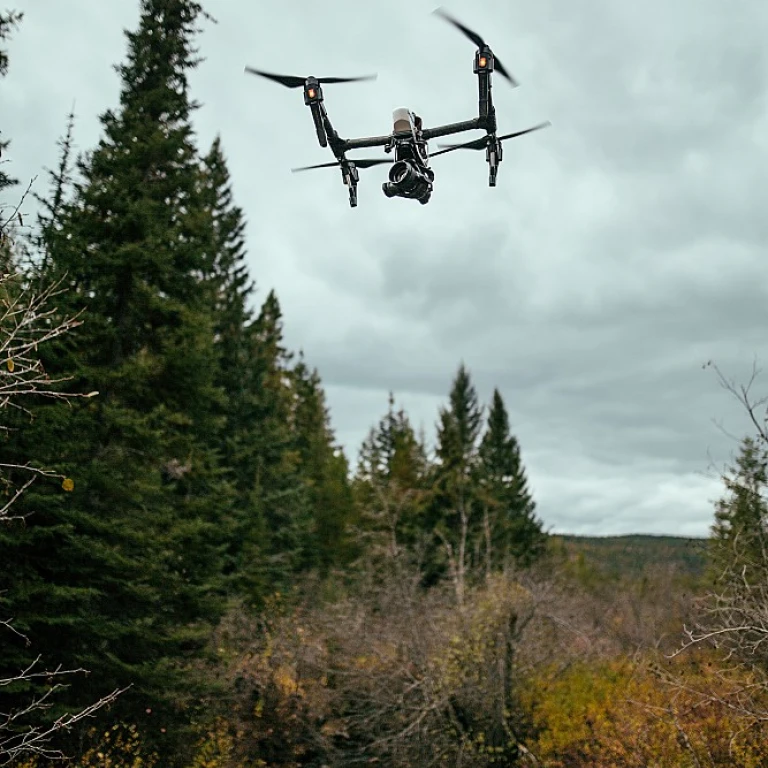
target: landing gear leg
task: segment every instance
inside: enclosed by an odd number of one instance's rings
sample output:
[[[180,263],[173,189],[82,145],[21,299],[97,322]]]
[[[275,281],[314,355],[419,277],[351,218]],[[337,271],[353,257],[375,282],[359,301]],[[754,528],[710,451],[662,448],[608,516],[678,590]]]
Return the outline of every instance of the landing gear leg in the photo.
[[[489,165],[489,187],[495,187],[496,185],[498,167],[501,160],[501,149],[500,142],[490,143],[487,148],[486,153],[486,158]]]
[[[357,185],[359,178],[358,169],[351,163],[347,166],[342,168],[342,176],[344,184],[348,186],[349,198],[350,207],[356,207],[358,202],[357,193]]]

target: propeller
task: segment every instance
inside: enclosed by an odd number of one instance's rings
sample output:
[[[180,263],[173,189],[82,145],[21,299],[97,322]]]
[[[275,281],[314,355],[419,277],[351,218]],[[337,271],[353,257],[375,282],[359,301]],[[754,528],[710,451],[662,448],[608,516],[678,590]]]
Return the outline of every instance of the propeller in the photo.
[[[447,145],[437,145],[445,148],[430,154],[431,157],[458,149],[466,149],[481,150],[486,148],[489,143],[489,134],[478,139],[459,144]],[[551,125],[550,120],[533,127],[497,137],[501,141],[519,136],[547,127]]]
[[[354,164],[355,167],[360,168],[367,168],[375,165],[384,164],[391,164],[393,160],[386,158],[363,158],[359,159],[349,160],[346,162]],[[341,163],[337,162],[330,162],[291,169],[292,173],[314,169],[330,167],[340,167]]]
[[[458,29],[480,49],[489,47],[480,35],[468,28],[450,15],[441,8],[436,8],[433,13],[440,16]],[[509,73],[494,53],[494,68],[511,83],[516,88],[519,84]]]
[[[246,66],[245,71],[277,82],[289,88],[297,88],[304,87],[307,77],[301,77],[290,75],[283,75],[265,72]],[[314,78],[321,84],[340,83],[373,80],[377,78],[376,74],[349,78],[336,78],[332,77],[326,78]]]

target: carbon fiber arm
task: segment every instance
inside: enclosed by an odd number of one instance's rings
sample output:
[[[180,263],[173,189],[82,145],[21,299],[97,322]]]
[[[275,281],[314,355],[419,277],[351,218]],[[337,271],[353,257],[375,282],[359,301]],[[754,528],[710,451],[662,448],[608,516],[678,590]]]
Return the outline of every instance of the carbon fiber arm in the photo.
[[[482,118],[476,118],[471,120],[423,129],[422,134],[423,139],[427,141],[433,138],[454,134],[471,130],[482,129],[486,128],[486,120]]]

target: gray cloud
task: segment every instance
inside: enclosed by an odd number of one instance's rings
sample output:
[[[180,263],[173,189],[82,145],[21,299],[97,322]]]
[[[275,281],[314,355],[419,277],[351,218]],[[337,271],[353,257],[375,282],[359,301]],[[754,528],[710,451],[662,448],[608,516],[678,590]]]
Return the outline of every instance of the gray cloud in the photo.
[[[243,74],[244,64],[296,74],[341,75],[379,71],[375,84],[327,87],[325,104],[342,136],[386,134],[393,107],[410,106],[430,124],[470,118],[477,109],[471,44],[430,14],[434,2],[402,0],[368,6],[341,0],[319,14],[294,1],[262,7],[239,0],[210,0],[206,5],[220,23],[206,26],[200,44],[206,60],[191,78],[195,97],[203,103],[195,122],[203,148],[220,132],[231,166],[238,202],[247,212],[251,266],[262,296],[274,286],[284,308],[288,344],[303,348],[326,382],[335,426],[354,463],[358,442],[386,408],[386,392],[391,389],[430,435],[459,360],[466,361],[485,400],[497,385],[506,399],[544,521],[555,529],[581,533],[658,532],[705,535],[720,487],[708,471],[708,450],[719,465],[736,445],[711,423],[718,418],[736,435],[749,430],[743,415],[700,364],[712,358],[736,378],[747,378],[754,353],[764,358],[768,224],[762,201],[768,146],[768,55],[763,42],[768,7],[753,0],[737,13],[715,0],[628,4],[537,2],[477,4],[456,0],[448,8],[485,36],[523,85],[515,90],[497,80],[493,92],[503,133],[551,118],[552,128],[507,143],[497,189],[489,189],[483,153],[458,152],[435,159],[437,189],[428,207],[384,198],[379,187],[387,172],[379,167],[361,172],[360,208],[350,210],[336,169],[292,176],[290,167],[330,159],[318,145],[300,94]],[[54,163],[65,115],[76,98],[78,146],[90,149],[100,134],[95,115],[118,102],[118,77],[107,65],[123,60],[123,27],[136,25],[138,5],[27,0],[25,22],[12,46],[12,72],[4,83],[4,130],[13,140],[14,172],[23,179]]]

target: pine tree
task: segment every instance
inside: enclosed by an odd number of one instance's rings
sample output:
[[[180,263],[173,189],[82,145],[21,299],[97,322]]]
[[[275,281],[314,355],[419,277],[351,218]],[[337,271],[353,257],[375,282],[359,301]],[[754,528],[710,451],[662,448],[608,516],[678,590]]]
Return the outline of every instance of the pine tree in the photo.
[[[395,410],[394,396],[390,393],[387,413],[362,443],[353,489],[358,512],[357,517],[363,543],[361,553],[367,565],[374,554],[384,553],[385,558],[397,557],[403,550],[412,549],[421,541],[424,527],[423,514],[427,496],[429,464],[424,447],[419,441],[404,409]]]
[[[203,690],[189,668],[201,655],[211,627],[222,611],[222,552],[232,529],[230,488],[223,478],[212,436],[220,433],[224,396],[217,384],[217,352],[214,341],[216,294],[210,275],[213,246],[210,220],[200,199],[200,163],[193,142],[186,74],[196,65],[191,41],[201,6],[190,0],[142,0],[139,30],[129,33],[129,60],[119,68],[123,83],[119,111],[102,116],[105,135],[96,150],[78,164],[81,176],[56,225],[45,232],[49,280],[66,275],[68,290],[61,311],[84,310],[87,323],[46,360],[46,367],[62,375],[74,374],[73,388],[99,391],[100,396],[79,409],[47,408],[12,447],[20,453],[33,444],[42,463],[55,463],[75,479],[75,489],[69,496],[43,487],[24,502],[35,515],[4,542],[26,566],[0,585],[8,604],[23,619],[38,643],[33,652],[91,669],[89,683],[71,691],[72,700],[92,700],[97,693],[130,683],[134,687],[119,701],[119,716],[135,721],[157,740],[175,740],[168,766],[184,760],[180,738]]]
[[[213,281],[215,294],[215,331],[220,361],[219,382],[226,392],[233,393],[240,391],[240,369],[246,329],[252,320],[252,313],[247,305],[255,289],[246,265],[245,222],[243,211],[234,202],[230,177],[220,138],[217,136],[204,160],[202,176],[202,197],[206,215],[210,217],[213,245],[209,279]]]
[[[735,573],[748,584],[752,584],[756,578],[762,579],[768,567],[768,452],[757,440],[748,437],[742,442],[736,465],[724,479],[727,495],[717,501],[710,542],[710,555],[713,578],[718,578],[725,572]]]
[[[480,524],[476,477],[479,460],[478,442],[482,424],[482,408],[468,371],[462,363],[453,381],[449,397],[449,406],[440,410],[437,438],[435,478],[430,522],[442,545],[442,557],[435,552],[436,564],[446,563],[455,586],[458,603],[462,604],[468,577],[473,565],[472,558],[479,559]],[[432,579],[437,574],[433,564]]]
[[[292,384],[291,354],[284,348],[282,314],[277,296],[272,290],[267,297],[256,320],[244,330],[244,343],[236,363],[237,384],[233,383],[226,455],[233,471],[236,490],[237,535],[233,539],[234,582],[238,591],[252,604],[258,604],[269,591],[286,588],[302,565],[309,521],[309,492],[302,479],[302,468],[294,431],[295,393]]]
[[[0,12],[0,45],[4,44],[9,38],[14,29],[22,19],[24,15],[13,11]],[[5,153],[11,141],[0,139],[0,193],[4,193],[6,189],[13,187],[17,184],[17,180],[9,176],[2,166],[6,163]],[[7,234],[8,219],[15,207],[0,199],[0,237]],[[4,47],[0,47],[0,77],[6,77],[9,66],[9,60],[7,52]]]
[[[73,110],[68,114],[65,134],[57,142],[59,149],[59,160],[55,170],[47,169],[50,190],[48,196],[34,195],[41,208],[37,215],[38,230],[39,234],[31,238],[35,254],[39,257],[32,271],[37,273],[38,282],[48,276],[48,250],[45,244],[53,233],[59,231],[61,227],[60,217],[67,202],[71,197],[74,180],[73,174],[74,136],[75,115]]]
[[[543,553],[546,540],[540,521],[535,517],[535,503],[530,493],[517,439],[510,432],[509,420],[506,408],[498,389],[494,389],[485,432],[480,445],[478,474],[479,484],[482,490],[483,526],[486,572],[502,567],[511,557],[516,564],[525,566],[530,564]]]
[[[348,462],[342,450],[336,443],[318,371],[309,368],[301,355],[292,372],[295,395],[293,422],[296,449],[300,460],[303,480],[309,493],[309,527],[304,547],[304,567],[317,570],[322,576],[328,574],[333,567],[347,563],[353,556],[354,550],[350,527],[354,520],[354,504],[349,478]]]

